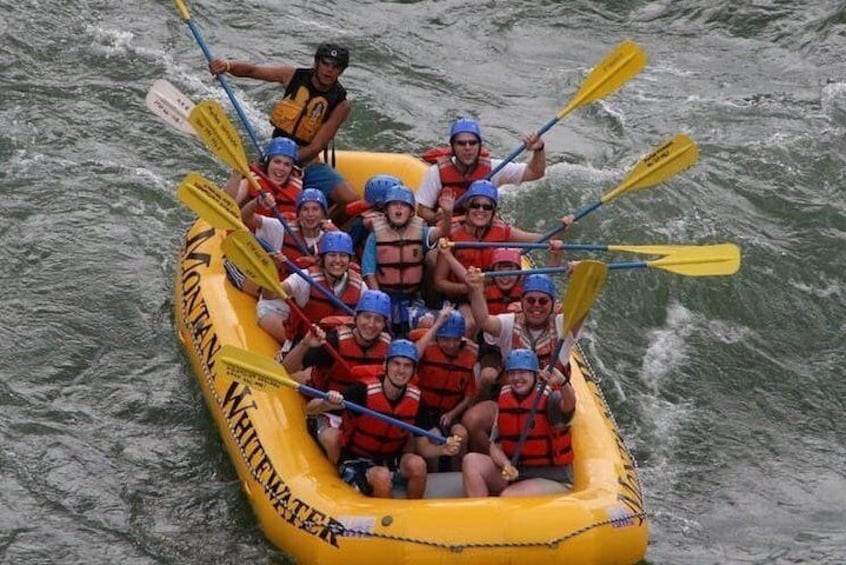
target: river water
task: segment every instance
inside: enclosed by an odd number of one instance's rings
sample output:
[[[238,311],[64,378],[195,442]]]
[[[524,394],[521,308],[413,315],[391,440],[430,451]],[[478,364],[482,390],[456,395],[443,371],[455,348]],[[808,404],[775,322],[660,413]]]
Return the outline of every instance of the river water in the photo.
[[[504,155],[516,145],[519,133],[537,129],[574,95],[590,67],[623,38],[636,40],[650,55],[647,69],[613,96],[568,117],[545,136],[550,162],[547,178],[509,193],[504,209],[520,226],[540,229],[613,188],[640,157],[677,132],[688,133],[701,147],[698,166],[659,187],[624,195],[585,219],[569,237],[572,242],[697,244],[735,242],[743,249],[743,268],[732,278],[687,278],[656,270],[614,272],[594,311],[584,344],[604,379],[602,387],[639,463],[652,529],[648,558],[651,563],[841,563],[846,561],[846,444],[844,363],[846,230],[843,178],[846,150],[846,75],[841,60],[846,37],[846,3],[831,1],[554,1],[230,2],[215,0],[189,6],[213,51],[234,58],[306,65],[319,41],[338,37],[352,48],[352,64],[343,77],[355,108],[337,143],[342,148],[417,152],[444,140],[450,120],[461,114],[480,117],[492,152]],[[172,313],[174,264],[181,237],[193,218],[174,196],[177,183],[191,169],[222,183],[227,173],[199,142],[173,132],[144,107],[144,95],[154,80],[165,77],[196,100],[212,96],[231,108],[205,70],[202,55],[170,2],[0,0],[0,155],[2,295],[0,341],[0,564],[77,563],[285,563],[261,535],[175,336]],[[279,91],[270,85],[239,79],[235,89],[263,140],[270,134],[265,115]]]

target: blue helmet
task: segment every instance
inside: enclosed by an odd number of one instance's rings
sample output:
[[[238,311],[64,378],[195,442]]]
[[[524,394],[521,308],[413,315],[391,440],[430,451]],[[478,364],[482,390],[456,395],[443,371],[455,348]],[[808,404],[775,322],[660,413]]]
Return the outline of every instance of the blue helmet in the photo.
[[[323,234],[318,246],[319,255],[335,252],[338,253],[343,253],[354,256],[353,243],[350,235],[342,231],[330,231]]]
[[[328,204],[325,196],[319,189],[313,188],[306,188],[297,196],[296,211],[299,212],[301,206],[307,202],[318,202],[322,207],[325,214],[327,212]]]
[[[415,197],[411,189],[403,185],[396,185],[387,190],[384,200],[384,204],[386,205],[393,202],[401,202],[410,206],[414,209],[416,205]]]
[[[363,292],[355,308],[355,313],[366,312],[382,315],[388,322],[391,314],[391,301],[388,295],[380,290],[368,289]]]
[[[478,197],[484,197],[492,200],[495,206],[498,204],[498,191],[495,185],[490,180],[476,180],[471,183],[466,191],[459,199],[456,205],[464,205],[473,198]]]
[[[458,118],[452,125],[450,131],[450,144],[456,136],[461,133],[469,133],[475,135],[481,142],[482,138],[481,128],[476,120],[468,118]]]
[[[289,157],[292,161],[296,162],[298,158],[298,145],[292,140],[285,137],[275,137],[266,146],[264,154],[264,158],[268,160],[276,156],[284,156]]]
[[[406,339],[397,339],[390,343],[386,359],[387,362],[394,357],[405,357],[411,359],[416,364],[418,361],[418,355],[416,345],[412,342]]]
[[[452,311],[445,323],[437,330],[436,337],[441,338],[460,338],[464,336],[466,331],[466,324],[463,316],[458,311]]]
[[[545,274],[533,274],[526,276],[523,282],[523,296],[529,292],[539,292],[548,295],[554,300],[556,292],[554,283],[550,276]]]
[[[538,358],[535,352],[529,349],[515,349],[510,352],[505,361],[505,371],[522,370],[527,370],[535,373],[539,372],[539,363]]]
[[[364,200],[372,205],[379,206],[383,205],[385,201],[385,196],[391,187],[402,184],[402,181],[397,177],[392,175],[380,174],[372,177],[366,182],[364,190]]]

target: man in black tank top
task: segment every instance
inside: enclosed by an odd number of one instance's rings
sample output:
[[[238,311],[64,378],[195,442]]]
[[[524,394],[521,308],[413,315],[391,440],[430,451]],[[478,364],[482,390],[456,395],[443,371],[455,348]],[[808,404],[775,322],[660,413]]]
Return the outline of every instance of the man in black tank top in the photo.
[[[214,59],[208,67],[214,75],[225,72],[237,77],[247,77],[270,82],[280,82],[285,88],[283,98],[272,109],[270,120],[274,127],[273,137],[284,136],[295,140],[299,147],[299,164],[304,168],[303,187],[320,189],[331,203],[346,203],[356,200],[358,196],[347,181],[331,167],[317,160],[349,115],[351,107],[346,91],[338,79],[349,64],[349,50],[336,44],[324,43],[317,48],[312,68],[297,68],[287,65],[257,65],[242,61]]]

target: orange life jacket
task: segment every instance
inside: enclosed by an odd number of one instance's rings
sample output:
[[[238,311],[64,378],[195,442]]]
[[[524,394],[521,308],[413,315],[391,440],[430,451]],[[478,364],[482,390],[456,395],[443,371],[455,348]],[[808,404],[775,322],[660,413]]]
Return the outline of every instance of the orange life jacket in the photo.
[[[534,339],[530,331],[525,326],[525,316],[522,312],[514,315],[514,324],[512,332],[512,349],[523,348],[529,349],[535,352],[538,357],[540,367],[545,367],[549,362],[550,357],[557,341],[557,333],[555,325],[555,314],[550,315],[547,326],[537,339]]]
[[[534,416],[534,424],[530,427],[521,454],[519,465],[529,467],[557,466],[570,464],[574,460],[569,426],[552,426],[547,418],[550,388],[544,386],[544,392]],[[521,399],[515,395],[510,385],[506,385],[501,390],[498,400],[497,426],[501,447],[510,460],[516,449],[519,439],[528,419],[535,396],[539,393],[534,387],[532,393]]]
[[[465,221],[453,223],[451,230],[451,237],[453,241],[470,241],[475,242],[480,241],[501,242],[510,240],[512,230],[511,226],[500,218],[495,216],[491,224],[484,233],[482,237],[478,238],[467,231]],[[453,250],[453,254],[460,263],[466,268],[474,266],[487,271],[492,267],[494,248],[462,248]],[[460,282],[452,275],[454,281]]]
[[[316,71],[312,68],[297,68],[286,86],[283,99],[274,106],[269,121],[275,126],[274,137],[282,134],[294,140],[301,147],[309,144],[323,124],[328,120],[335,108],[346,99],[346,89],[337,81],[328,91],[321,91],[313,84],[312,79]]]
[[[368,415],[353,415],[346,410],[342,425],[342,446],[356,456],[369,458],[377,461],[391,458],[400,455],[410,435],[408,431]],[[420,400],[420,391],[414,385],[407,385],[402,397],[397,402],[391,403],[384,393],[381,379],[368,380],[365,406],[370,409],[402,421],[413,426],[419,408]]]
[[[446,156],[439,159],[437,163],[442,187],[441,193],[446,190],[451,190],[453,197],[457,200],[464,194],[469,186],[473,181],[485,179],[492,169],[491,159],[480,156],[474,169],[466,174],[462,173],[450,157]]]
[[[467,393],[473,394],[475,387],[475,376],[473,370],[478,358],[478,348],[476,344],[465,341],[456,357],[447,357],[437,343],[430,344],[425,350],[419,362],[416,383],[421,391],[421,405],[435,409],[443,413],[453,409],[461,402]]]
[[[384,291],[411,294],[419,292],[423,277],[423,267],[425,256],[423,237],[425,224],[419,216],[413,216],[405,227],[399,230],[391,225],[384,215],[373,216],[373,231],[376,241],[377,279],[380,289]]]
[[[349,326],[338,327],[337,334],[338,339],[337,350],[340,355],[350,366],[383,364],[387,355],[389,345],[391,341],[391,336],[383,331],[374,342],[365,347],[361,346],[353,333],[353,328]],[[334,390],[342,393],[349,385],[359,382],[355,377],[345,370],[339,363],[335,362],[331,367],[315,367],[312,371],[312,381],[315,387],[321,390],[327,391]]]
[[[420,155],[421,159],[430,164],[436,164],[442,157],[451,157],[453,153],[451,146],[444,146],[442,147],[433,147],[425,151]],[[483,146],[480,152],[480,157],[489,158],[491,155],[487,148]]]
[[[263,190],[272,194],[276,202],[276,207],[280,214],[296,214],[296,199],[302,191],[302,179],[292,171],[284,185],[280,186],[268,179],[263,171],[256,164],[251,164],[249,169],[258,175],[258,184]],[[252,184],[248,184],[250,197],[255,198],[258,194],[253,187]],[[273,215],[271,211],[259,208],[258,212],[259,214],[272,217]]]
[[[518,281],[509,291],[505,292],[497,285],[493,282],[485,286],[485,296],[488,307],[489,314],[494,315],[508,312],[511,304],[520,302],[522,294],[522,282]]]

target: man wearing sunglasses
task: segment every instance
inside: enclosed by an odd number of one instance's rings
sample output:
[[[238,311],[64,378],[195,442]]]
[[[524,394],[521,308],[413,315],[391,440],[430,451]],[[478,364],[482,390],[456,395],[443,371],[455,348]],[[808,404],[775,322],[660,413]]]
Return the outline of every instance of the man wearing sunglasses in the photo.
[[[344,178],[328,165],[317,160],[320,153],[326,148],[350,113],[351,106],[345,89],[338,80],[350,62],[348,48],[332,43],[323,43],[316,49],[312,68],[297,68],[287,65],[257,65],[243,61],[215,59],[208,65],[212,74],[227,73],[237,77],[246,77],[264,81],[281,83],[285,88],[282,100],[275,105],[271,113],[270,121],[274,126],[273,138],[283,136],[294,140],[298,145],[299,164],[304,168],[303,185],[320,189],[330,202],[350,202],[358,198],[351,186]]]
[[[438,200],[443,190],[449,190],[457,201],[461,197],[473,181],[486,179],[490,172],[500,164],[501,160],[488,158],[483,151],[483,140],[480,126],[476,120],[465,118],[460,118],[452,124],[450,131],[450,154],[442,157],[426,171],[416,196],[418,207],[417,213],[430,224],[438,223]],[[544,176],[546,163],[543,142],[535,132],[524,136],[523,141],[527,149],[533,152],[532,158],[526,163],[509,163],[490,179],[496,187],[509,184],[517,185],[522,182],[536,180]],[[454,213],[460,213],[461,209],[456,209]]]
[[[521,301],[522,311],[518,313],[510,312],[494,315],[489,314],[484,292],[485,281],[483,272],[475,267],[467,270],[466,281],[469,288],[471,309],[477,325],[484,333],[484,343],[498,350],[499,355],[480,355],[479,401],[465,413],[463,422],[468,431],[470,449],[487,454],[489,443],[489,434],[496,412],[496,398],[499,393],[499,380],[504,361],[514,349],[522,348],[534,351],[542,367],[549,365],[558,337],[555,320],[562,318],[561,314],[555,315],[556,287],[549,275],[535,274],[525,276]],[[564,374],[569,373],[569,355],[581,327],[581,321],[566,339],[558,359],[552,368]],[[568,275],[577,263],[568,262]]]

